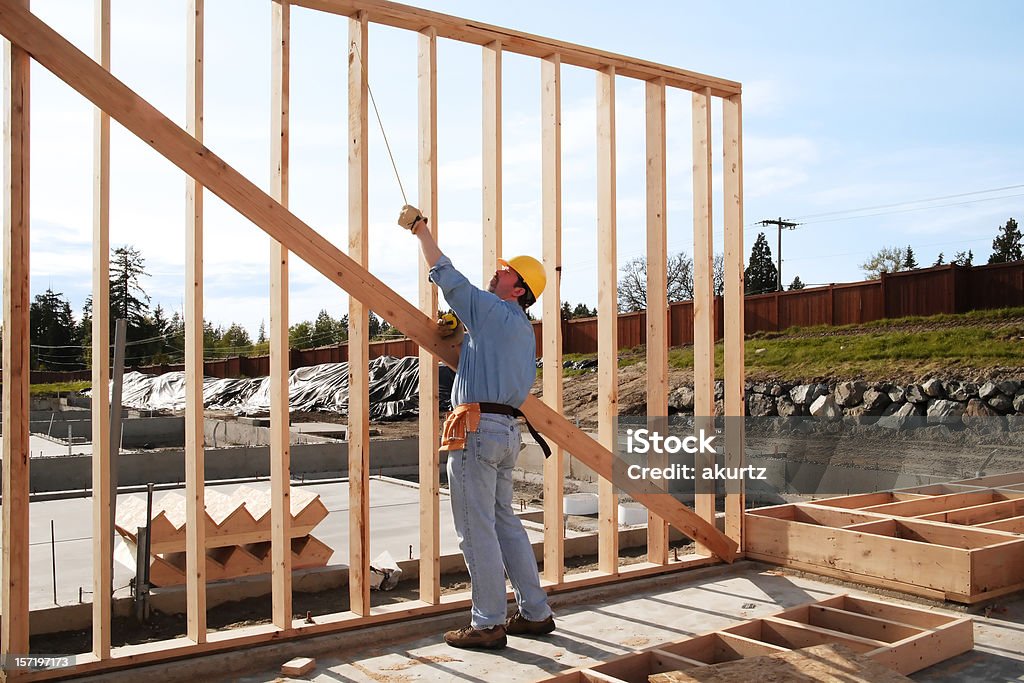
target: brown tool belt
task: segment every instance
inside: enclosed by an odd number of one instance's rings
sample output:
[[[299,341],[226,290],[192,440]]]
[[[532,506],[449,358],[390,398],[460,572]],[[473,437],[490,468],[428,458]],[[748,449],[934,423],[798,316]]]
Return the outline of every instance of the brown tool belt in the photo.
[[[519,409],[504,404],[485,402],[458,405],[446,418],[442,431],[442,443],[439,450],[444,451],[464,450],[465,446],[467,433],[478,431],[481,413],[506,415],[514,417],[525,417]],[[531,434],[547,457],[551,455],[551,449],[545,440],[535,429],[527,419],[526,424]]]

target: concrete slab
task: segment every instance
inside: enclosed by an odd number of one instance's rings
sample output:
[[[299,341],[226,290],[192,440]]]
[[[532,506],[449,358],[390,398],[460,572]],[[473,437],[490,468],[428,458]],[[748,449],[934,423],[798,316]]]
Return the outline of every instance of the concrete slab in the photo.
[[[91,455],[92,451],[92,443],[74,443],[69,447],[65,439],[63,442],[32,434],[30,438],[29,446],[30,450],[30,457],[45,457],[64,456],[76,454],[81,455]],[[2,436],[0,436],[0,444],[2,444]]]
[[[741,621],[773,614],[785,608],[843,592],[878,598],[877,594],[780,572],[757,563],[741,562],[734,564],[552,596],[558,627],[552,635],[538,638],[509,637],[509,647],[502,651],[480,652],[450,648],[441,641],[442,631],[464,625],[469,617],[466,613],[423,619],[164,665],[159,669],[162,680],[226,680],[254,683],[300,680],[404,683],[408,681],[466,681],[496,683],[533,681],[576,666],[589,665],[626,652],[726,627]],[[1003,602],[989,617],[976,617],[975,650],[913,675],[915,681],[1024,681],[1024,597]],[[280,664],[295,656],[317,657],[317,668],[301,679],[280,677]],[[103,681],[136,680],[147,675],[144,668],[106,675]],[[960,616],[964,613],[886,596],[885,600]]]
[[[348,429],[347,425],[334,423],[316,422],[308,422],[304,423],[296,423],[290,425],[290,432],[327,436],[344,439]]]

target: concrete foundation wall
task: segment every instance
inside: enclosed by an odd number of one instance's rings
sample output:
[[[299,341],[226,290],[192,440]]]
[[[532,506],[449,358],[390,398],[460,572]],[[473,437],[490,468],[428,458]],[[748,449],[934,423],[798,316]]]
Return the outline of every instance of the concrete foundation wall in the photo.
[[[268,446],[270,442],[270,428],[232,420],[221,420],[213,418],[204,418],[204,439],[208,448],[219,448],[238,445],[247,446]],[[290,444],[334,443],[338,440],[321,436],[308,434],[302,434],[292,431],[290,437]]]
[[[180,483],[184,481],[184,452],[180,450],[163,450],[120,455],[118,467],[119,487],[142,486],[148,484]],[[30,469],[30,489],[33,493],[91,489],[92,457],[75,455],[39,458],[32,458]],[[207,481],[269,476],[270,455],[269,446],[207,449],[205,459],[205,472]],[[346,476],[348,466],[347,442],[333,442],[322,444],[299,444],[290,447],[292,471],[294,477],[326,475]],[[370,465],[372,474],[406,475],[418,472],[417,440],[381,440],[370,442]]]
[[[168,448],[184,445],[184,418],[172,416],[123,419],[121,448]],[[61,411],[32,411],[30,418],[30,432],[66,440],[69,434],[69,427],[72,438],[79,443],[92,441],[91,410],[63,410]]]

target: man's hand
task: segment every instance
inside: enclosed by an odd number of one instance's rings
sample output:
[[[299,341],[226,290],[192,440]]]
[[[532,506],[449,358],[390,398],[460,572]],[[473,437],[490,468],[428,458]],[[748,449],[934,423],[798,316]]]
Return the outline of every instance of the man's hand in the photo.
[[[415,234],[420,221],[426,223],[427,219],[422,216],[418,208],[411,205],[404,205],[397,221],[399,225]]]
[[[447,338],[452,336],[461,330],[461,324],[457,316],[454,313],[450,312],[439,317],[437,321],[437,326],[442,338]]]

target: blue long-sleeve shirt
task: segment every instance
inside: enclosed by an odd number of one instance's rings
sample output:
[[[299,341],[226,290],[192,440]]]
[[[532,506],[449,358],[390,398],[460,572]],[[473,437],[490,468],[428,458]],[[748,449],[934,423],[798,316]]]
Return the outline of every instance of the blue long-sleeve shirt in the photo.
[[[448,256],[442,256],[430,270],[429,277],[442,291],[448,304],[467,328],[452,391],[451,400],[453,407],[464,403],[491,402],[518,407],[525,401],[536,377],[535,353],[536,343],[532,326],[522,308],[515,301],[503,301],[494,294],[475,287],[452,264]]]

